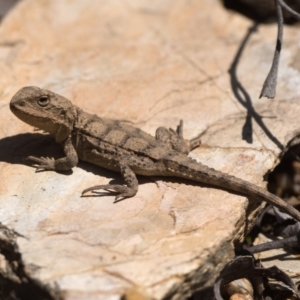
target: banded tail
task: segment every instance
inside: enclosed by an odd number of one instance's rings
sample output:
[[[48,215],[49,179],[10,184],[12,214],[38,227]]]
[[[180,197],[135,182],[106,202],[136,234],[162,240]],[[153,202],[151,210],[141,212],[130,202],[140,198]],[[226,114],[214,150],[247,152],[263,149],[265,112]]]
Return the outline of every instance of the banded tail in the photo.
[[[296,220],[300,222],[300,212],[275,195],[256,185],[243,180],[234,176],[229,175],[208,167],[189,158],[180,155],[167,159],[164,160],[164,164],[168,172],[168,176],[180,177],[217,187],[220,187],[226,190],[236,192],[255,199],[257,201],[264,201],[280,209],[290,215]]]

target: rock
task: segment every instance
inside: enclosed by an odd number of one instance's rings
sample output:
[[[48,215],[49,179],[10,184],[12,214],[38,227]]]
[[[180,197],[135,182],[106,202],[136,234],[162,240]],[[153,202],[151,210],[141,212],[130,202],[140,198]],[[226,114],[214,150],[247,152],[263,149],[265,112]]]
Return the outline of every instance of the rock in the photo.
[[[252,300],[254,295],[254,291],[251,283],[248,279],[244,278],[243,278],[236,280],[229,283],[230,284],[225,285],[223,289],[224,289],[225,295],[230,296],[230,300],[236,300],[241,298],[242,297],[246,297]]]
[[[10,283],[12,279],[7,275],[10,271],[21,280],[20,287],[27,280],[33,289],[41,288],[48,293],[50,299],[120,299],[122,295],[139,295],[143,299],[187,299],[192,293],[212,285],[224,265],[234,256],[233,241],[242,240],[253,224],[262,205],[236,194],[186,181],[167,178],[139,178],[140,186],[137,196],[115,204],[111,195],[80,198],[81,190],[96,184],[104,184],[113,179],[122,180],[119,175],[82,162],[68,174],[52,172],[36,172],[25,159],[29,155],[61,157],[63,151],[50,137],[34,132],[32,128],[16,119],[9,110],[9,99],[23,86],[33,85],[52,90],[67,97],[84,110],[109,118],[126,120],[152,134],[158,126],[176,127],[180,119],[184,120],[184,132],[186,139],[202,134],[202,146],[194,150],[191,156],[211,167],[265,187],[264,174],[274,167],[282,147],[299,125],[299,61],[297,40],[299,29],[292,27],[285,28],[285,38],[278,81],[276,100],[258,99],[261,87],[270,67],[276,36],[276,25],[263,25],[255,32],[251,21],[236,13],[225,10],[220,1],[214,0],[191,1],[159,0],[97,1],[87,0],[41,1],[23,0],[7,15],[0,27],[0,129],[1,208],[0,222],[9,233],[6,262],[1,262],[0,269]],[[251,26],[252,30],[241,57],[236,56]],[[14,253],[20,268],[14,268],[9,253]]]
[[[231,300],[254,300],[252,299],[254,298],[249,295],[239,294],[235,294],[231,296],[230,299]]]
[[[299,255],[294,253],[290,248],[286,247],[286,249],[274,249],[267,251],[255,254],[255,258],[260,260],[264,268],[269,268],[275,265],[282,271],[286,273],[296,284],[299,280],[300,274],[300,264],[298,260]],[[272,241],[272,240],[264,235],[265,234],[260,233],[254,242],[254,245],[266,243]]]

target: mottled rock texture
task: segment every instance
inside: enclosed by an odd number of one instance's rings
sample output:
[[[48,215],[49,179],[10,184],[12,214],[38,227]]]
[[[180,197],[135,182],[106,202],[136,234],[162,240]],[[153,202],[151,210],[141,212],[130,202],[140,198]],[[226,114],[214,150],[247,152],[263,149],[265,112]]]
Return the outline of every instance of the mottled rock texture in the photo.
[[[61,156],[63,152],[53,140],[16,119],[9,110],[9,102],[13,94],[23,86],[33,85],[52,90],[67,97],[84,110],[109,118],[126,120],[152,134],[158,126],[175,127],[183,118],[185,138],[191,138],[201,134],[203,144],[190,155],[198,161],[261,186],[266,186],[263,178],[266,172],[274,167],[281,149],[299,127],[300,102],[299,47],[300,30],[297,26],[285,28],[284,43],[278,79],[277,97],[273,100],[258,98],[263,82],[271,64],[276,36],[276,24],[262,25],[254,29],[252,21],[223,7],[221,1],[213,0],[126,0],[59,0],[23,0],[14,7],[0,25],[0,145],[1,197],[0,222],[4,226],[0,238],[3,244],[5,240],[16,252],[27,276],[53,290],[58,288],[63,299],[120,299],[122,295],[143,295],[149,299],[185,299],[193,292],[212,285],[220,270],[233,256],[233,241],[242,240],[252,225],[261,206],[240,195],[190,182],[168,178],[139,178],[140,186],[137,196],[115,204],[111,195],[80,198],[83,189],[96,184],[104,184],[113,179],[121,180],[119,175],[82,162],[70,173],[36,172],[25,159],[28,155]],[[11,261],[5,256],[0,264],[1,275],[13,281]]]

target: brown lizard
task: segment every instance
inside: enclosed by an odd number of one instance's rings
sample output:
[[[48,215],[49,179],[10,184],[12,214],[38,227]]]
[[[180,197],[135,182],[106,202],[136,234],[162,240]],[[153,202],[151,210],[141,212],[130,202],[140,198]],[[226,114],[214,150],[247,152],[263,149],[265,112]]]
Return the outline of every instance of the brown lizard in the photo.
[[[139,129],[122,123],[121,121],[102,118],[85,112],[75,106],[67,99],[50,91],[34,87],[24,87],[15,94],[11,100],[10,105],[11,110],[18,118],[27,123],[49,133],[55,137],[56,142],[61,144],[66,156],[56,160],[46,157],[39,158],[31,156],[27,158],[38,164],[37,169],[52,170],[69,170],[78,164],[78,158],[83,160],[120,173],[124,179],[125,185],[98,185],[86,189],[81,193],[103,189],[117,192],[116,200],[134,196],[138,190],[138,183],[136,175],[157,176],[171,176],[185,178],[240,193],[259,201],[265,201],[279,208],[300,222],[300,213],[281,199],[262,188],[238,178],[215,170],[195,161],[187,156],[190,150],[200,145],[200,140],[196,139],[189,141],[184,140],[182,134],[182,121],[176,131],[162,127],[158,128],[154,137]]]

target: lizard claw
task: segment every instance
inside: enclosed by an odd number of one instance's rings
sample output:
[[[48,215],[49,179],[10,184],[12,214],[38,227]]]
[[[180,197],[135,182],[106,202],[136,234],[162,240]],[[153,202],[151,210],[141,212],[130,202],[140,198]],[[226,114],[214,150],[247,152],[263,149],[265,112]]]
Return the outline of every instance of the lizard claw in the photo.
[[[120,194],[116,196],[114,202],[115,203],[119,202],[125,199],[126,198],[130,197],[131,196],[122,195],[124,194]]]
[[[90,192],[95,192],[97,190],[104,190],[112,192],[110,191],[117,191],[118,193],[116,186],[114,185],[98,185],[96,186],[95,186],[85,189],[82,191],[82,195],[87,194],[85,193],[92,191]]]
[[[115,198],[115,202],[117,202],[121,200],[121,198],[126,198],[134,196],[136,194],[136,190],[130,188],[126,186],[120,185],[97,185],[99,186],[94,186],[86,189],[82,191],[82,196],[86,193],[90,191],[93,192],[95,192],[95,190],[101,190],[112,191],[118,193],[116,197]]]
[[[44,157],[40,157],[40,158],[32,156],[30,156],[25,159],[33,161],[38,164],[35,166],[37,171],[42,170],[55,170],[55,162],[54,158]]]

